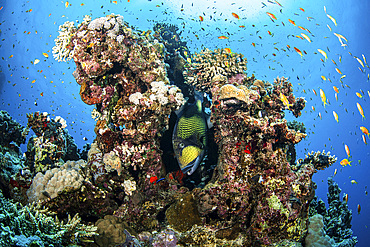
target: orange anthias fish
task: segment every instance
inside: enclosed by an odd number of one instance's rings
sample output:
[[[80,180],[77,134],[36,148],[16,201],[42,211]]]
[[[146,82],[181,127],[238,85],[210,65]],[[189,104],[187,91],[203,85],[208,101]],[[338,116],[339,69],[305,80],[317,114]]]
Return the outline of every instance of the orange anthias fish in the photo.
[[[225,48],[225,50],[227,53],[231,53],[231,49],[229,48]]]
[[[340,74],[342,74],[342,72],[337,68],[334,69]]]
[[[327,103],[326,102],[326,96],[323,90],[321,88],[320,91],[320,96],[324,105],[324,108]]]
[[[366,119],[366,116],[365,118],[363,110],[360,104],[358,102],[357,105],[358,110],[362,117],[362,119]]]
[[[359,213],[360,215],[361,209],[361,207],[359,203],[357,206],[358,215]]]
[[[339,89],[335,86],[333,86],[334,91],[337,93],[339,93]]]
[[[338,114],[334,111],[333,110],[333,115],[336,121],[339,123],[339,119]]]
[[[301,57],[302,59],[303,55],[302,52],[300,52],[302,51],[297,48],[295,46],[294,49]]]
[[[349,149],[348,145],[345,144],[345,151],[349,159],[351,157],[350,153],[350,149]]]
[[[326,14],[329,19],[335,24],[336,27],[337,25],[337,23],[335,19],[331,16],[327,14]]]
[[[240,18],[236,13],[232,12],[232,16],[236,18],[236,19],[240,19]]]
[[[344,160],[340,161],[340,164],[344,167],[348,165],[351,166],[351,162],[353,162],[348,160],[348,159],[342,159]]]
[[[363,133],[369,137],[370,137],[370,136],[369,132],[367,128],[363,126],[361,126],[360,129]]]
[[[290,19],[288,19],[289,22],[295,26],[296,25],[294,21]]]
[[[317,94],[315,90],[313,88],[312,90],[315,95],[316,97],[317,95]]]
[[[304,12],[306,11],[302,8],[298,8],[302,11]]]
[[[325,61],[326,61],[328,57],[327,56],[326,52],[322,51],[324,50],[318,49],[317,49],[319,53],[320,53],[325,57]]]
[[[272,21],[277,20],[277,19],[274,14],[270,13],[271,12],[266,12],[268,16],[269,16]]]
[[[228,37],[224,36],[220,36],[217,38],[223,40],[226,39],[230,39]]]
[[[302,37],[303,37],[309,42],[311,42],[310,38],[305,34],[303,33],[301,33]]]
[[[293,103],[292,105],[284,94],[280,93],[280,99],[283,103],[285,106],[289,108],[291,106],[293,106]]]
[[[203,22],[204,19],[203,16],[199,16],[200,21]]]

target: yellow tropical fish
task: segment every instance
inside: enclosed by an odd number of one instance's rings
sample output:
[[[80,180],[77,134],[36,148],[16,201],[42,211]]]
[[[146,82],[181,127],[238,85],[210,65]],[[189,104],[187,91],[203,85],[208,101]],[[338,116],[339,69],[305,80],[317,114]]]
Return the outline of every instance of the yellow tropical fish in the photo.
[[[326,102],[326,96],[323,90],[321,88],[320,91],[320,96],[322,101],[324,105],[324,108],[327,103]]]
[[[364,98],[363,97],[359,92],[356,92],[356,96],[360,98]]]
[[[355,180],[351,180],[351,183],[353,184],[357,184],[359,183]]]
[[[301,33],[302,37],[304,37],[307,41],[311,42],[310,38],[305,34],[303,33]]]
[[[362,134],[362,139],[365,145],[367,145],[367,141],[365,136],[363,135]]]
[[[335,86],[333,86],[334,91],[337,93],[339,93],[339,89]]]
[[[367,63],[366,59],[363,53],[362,55],[363,59],[365,63],[366,65]]]
[[[340,161],[340,164],[344,167],[348,165],[351,166],[352,161],[350,161],[347,159],[342,159],[344,160]]]
[[[202,105],[203,98],[197,95],[196,94],[195,102],[191,104],[187,102],[176,112],[178,118],[173,131],[172,140],[173,147],[176,159],[177,159],[179,166],[183,173],[188,173],[189,176],[195,171],[203,159],[205,154],[205,150],[207,145],[207,137],[206,133],[208,129],[207,121],[208,121]]]
[[[287,98],[284,94],[280,93],[280,98],[284,105],[289,108],[291,106],[292,106],[294,105],[290,103]]]
[[[362,119],[366,119],[366,117],[364,115],[363,109],[359,103],[357,103],[357,106],[358,110],[362,117]]]
[[[359,62],[362,67],[365,67],[361,59],[357,57],[355,57],[358,62]]]
[[[339,121],[338,114],[334,111],[333,110],[333,115],[336,121],[339,123]]]
[[[348,145],[345,144],[345,151],[348,156],[349,159],[351,157],[350,153],[350,149],[349,149]]]
[[[331,16],[327,14],[326,14],[329,19],[335,24],[336,27],[337,25],[337,23],[335,19]]]
[[[39,59],[35,59],[33,63],[34,63],[35,66],[37,64],[41,61]]]
[[[360,129],[363,133],[369,137],[370,137],[369,132],[367,128],[363,126],[361,126]]]
[[[320,53],[324,56],[325,60],[326,61],[328,57],[327,56],[326,52],[320,49],[317,49],[319,53]]]
[[[335,36],[338,37],[339,40],[344,39],[347,43],[348,41],[343,35],[336,33],[334,33]]]
[[[334,69],[340,74],[342,74],[342,72],[337,68]]]
[[[46,53],[41,53],[47,58],[50,56]]]
[[[326,81],[327,80],[325,76],[321,75],[323,76],[321,76],[322,80]]]

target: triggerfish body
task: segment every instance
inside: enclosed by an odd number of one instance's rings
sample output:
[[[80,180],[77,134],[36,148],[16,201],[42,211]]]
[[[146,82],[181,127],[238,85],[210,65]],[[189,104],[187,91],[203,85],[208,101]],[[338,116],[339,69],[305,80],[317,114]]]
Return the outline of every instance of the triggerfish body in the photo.
[[[194,103],[186,102],[176,113],[177,117],[177,121],[175,125],[172,137],[172,143],[175,155],[182,172],[191,175],[197,168],[204,158],[207,144],[207,131],[209,127],[207,123],[207,116],[202,105],[203,98],[196,94]]]

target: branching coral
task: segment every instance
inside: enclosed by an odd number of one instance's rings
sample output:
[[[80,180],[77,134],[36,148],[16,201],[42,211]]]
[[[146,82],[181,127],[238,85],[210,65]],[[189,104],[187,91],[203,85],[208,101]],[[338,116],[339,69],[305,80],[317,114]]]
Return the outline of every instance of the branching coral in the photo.
[[[184,72],[184,76],[188,84],[195,86],[196,90],[209,93],[211,89],[214,85],[218,79],[215,79],[222,76],[228,78],[230,78],[238,74],[242,74],[246,71],[246,67],[247,61],[242,54],[230,53],[224,49],[217,49],[213,51],[206,49],[199,53],[195,53],[192,58],[189,68]]]
[[[76,28],[74,24],[74,22],[66,21],[66,22],[59,26],[59,33],[58,37],[53,41],[55,41],[55,45],[52,49],[53,56],[58,62],[72,59],[73,55],[73,50],[69,49],[69,44],[70,46],[71,39],[74,34],[76,30]]]
[[[22,206],[11,202],[4,198],[0,191],[0,216],[0,225],[2,229],[2,233],[0,237],[0,246],[32,246],[32,244],[39,246],[49,245],[62,246],[81,243],[80,241],[89,239],[95,234],[96,228],[91,226],[86,226],[80,223],[81,220],[77,214],[72,218],[69,217],[67,222],[62,222],[45,214],[48,210],[41,209],[33,204],[29,206]]]

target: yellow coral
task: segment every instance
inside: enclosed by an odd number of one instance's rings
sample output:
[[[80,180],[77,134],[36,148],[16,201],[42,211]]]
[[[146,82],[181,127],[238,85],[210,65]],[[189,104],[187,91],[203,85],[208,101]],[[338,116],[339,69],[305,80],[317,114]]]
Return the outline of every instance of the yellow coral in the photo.
[[[225,84],[227,85],[223,85],[220,89],[220,98],[218,99],[226,99],[235,98],[248,104],[250,104],[252,100],[250,99],[253,98],[259,98],[259,97],[258,93],[253,90],[248,89],[245,85],[240,85],[237,87],[231,84]]]

